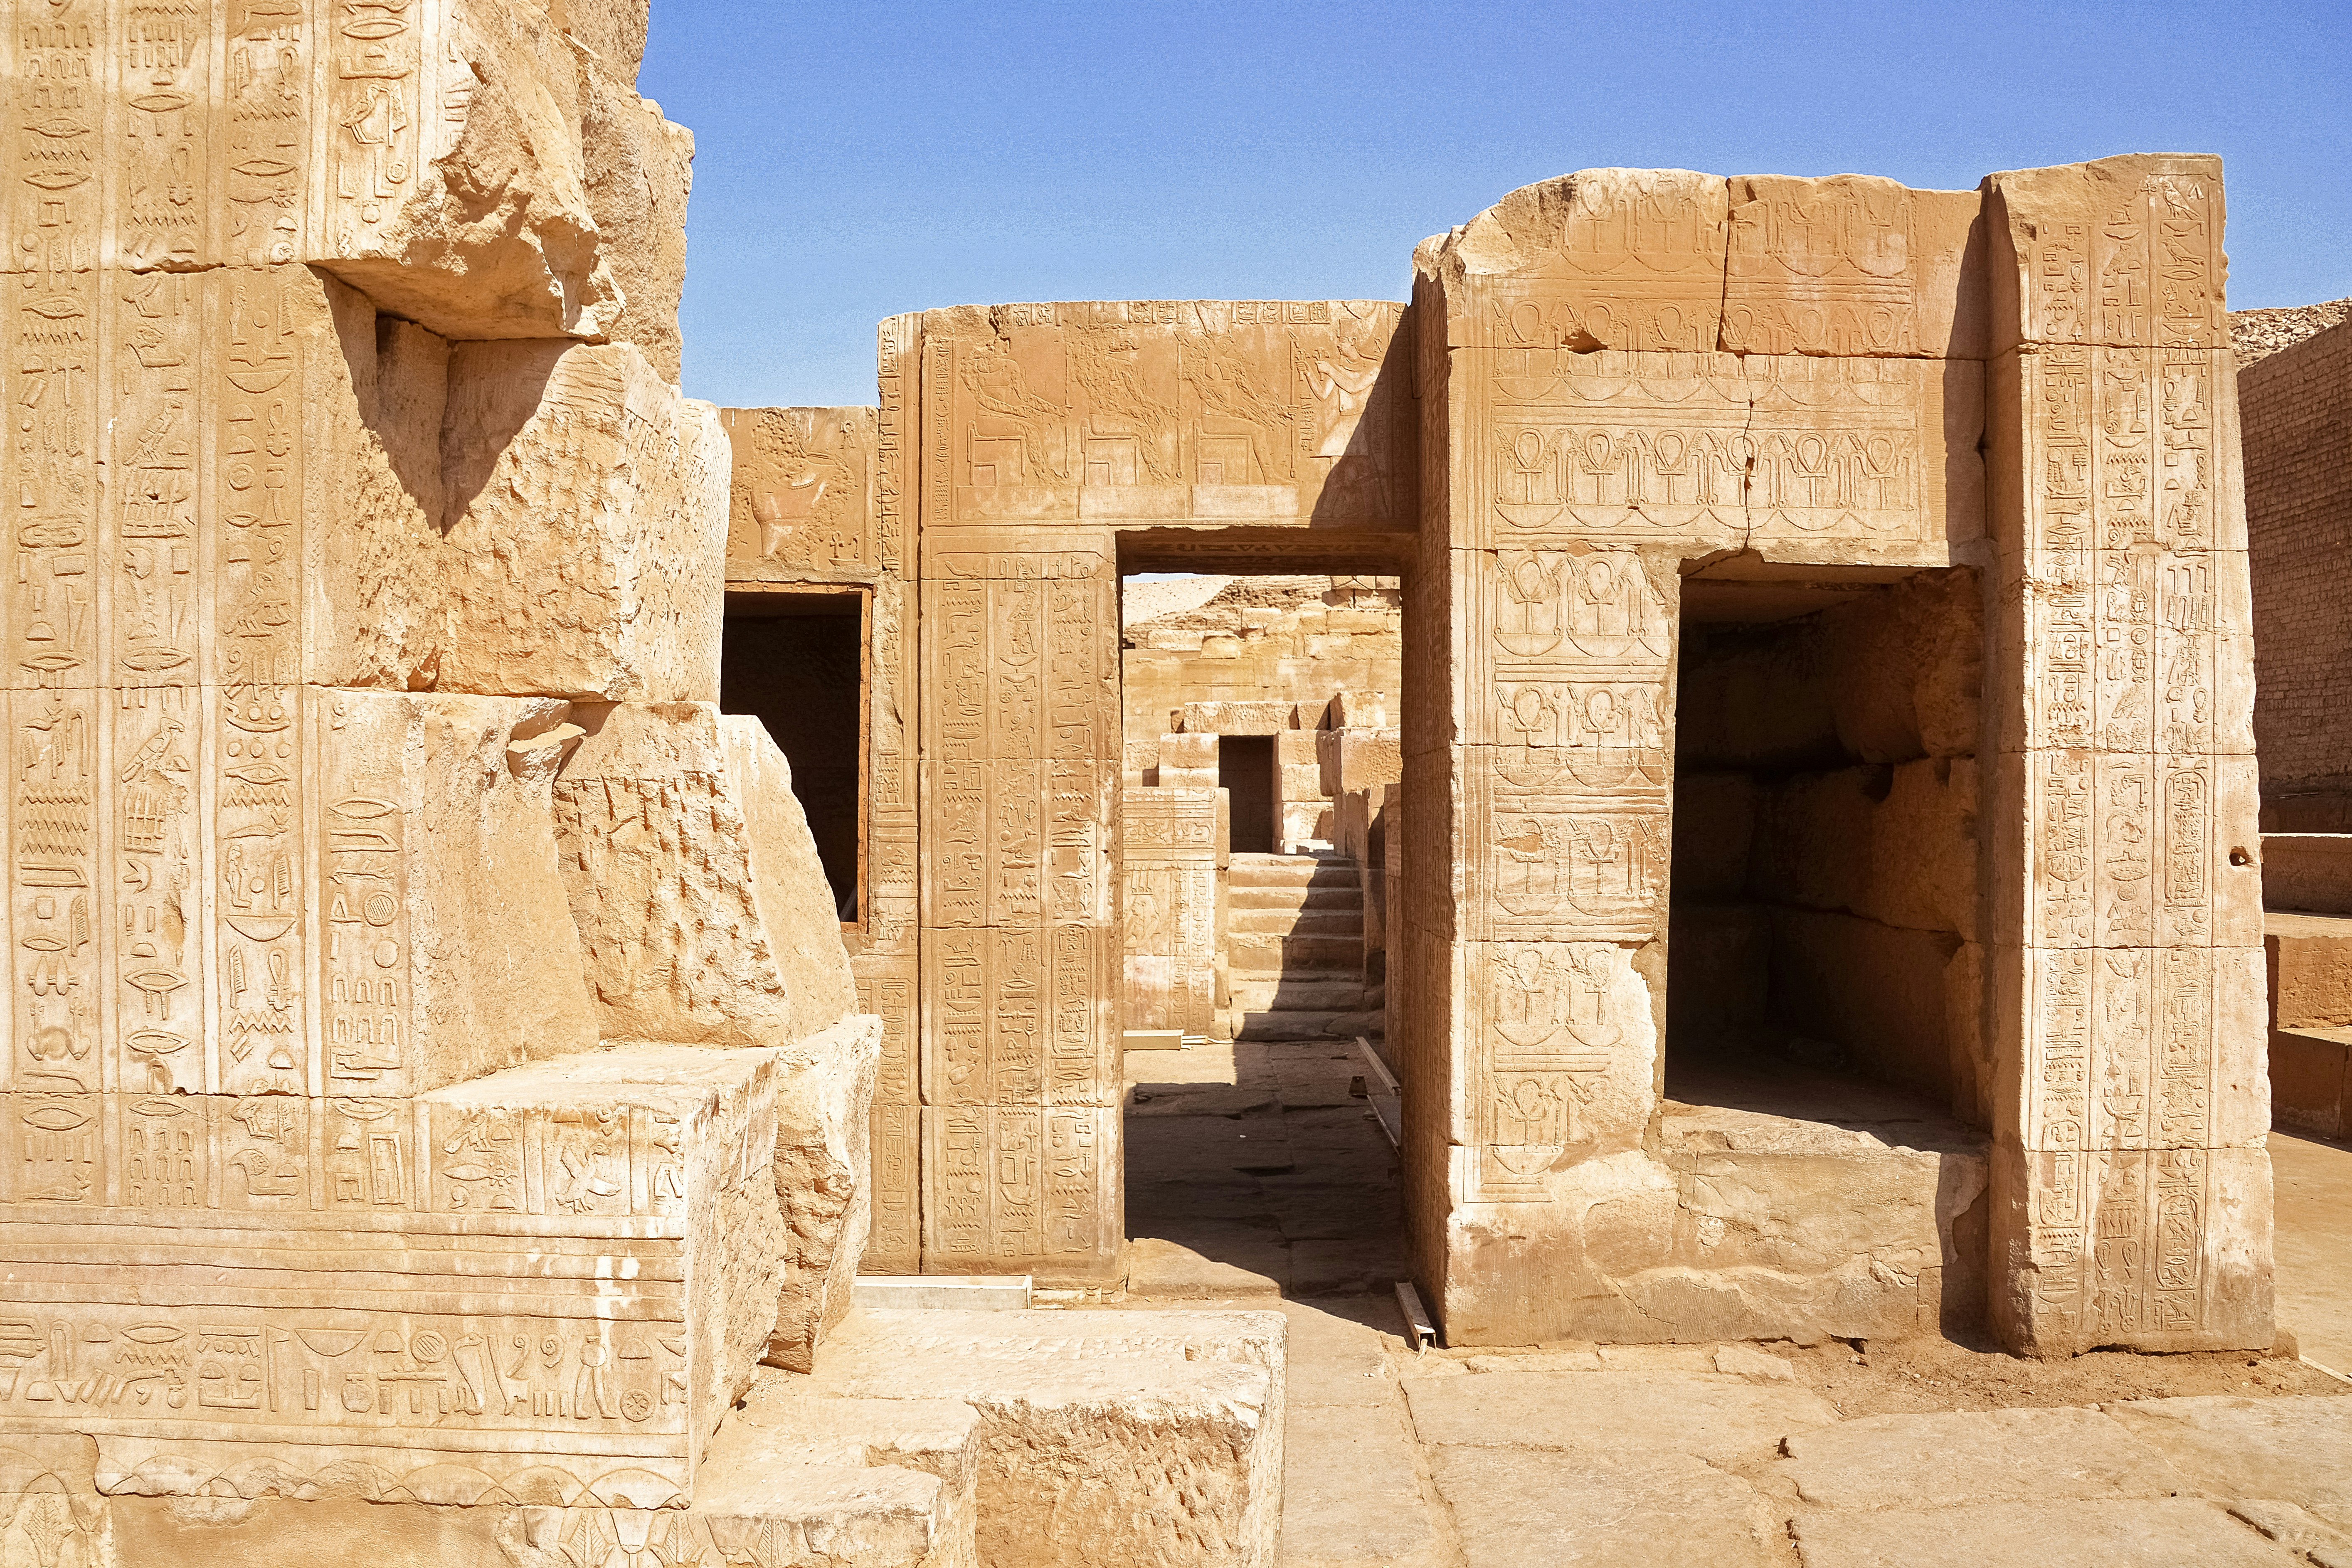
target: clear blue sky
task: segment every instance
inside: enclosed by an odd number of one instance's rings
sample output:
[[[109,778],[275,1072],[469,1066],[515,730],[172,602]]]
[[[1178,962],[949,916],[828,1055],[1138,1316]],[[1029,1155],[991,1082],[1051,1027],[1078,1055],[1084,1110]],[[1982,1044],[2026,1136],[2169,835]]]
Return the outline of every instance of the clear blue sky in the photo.
[[[1066,299],[1404,297],[1412,247],[1525,183],[1590,165],[1679,166],[1716,173],[1877,173],[1924,187],[1972,187],[1984,173],[2139,150],[2215,152],[2227,161],[2232,306],[2297,304],[2352,294],[2352,4],[1906,5],[1654,4],[1448,5],[1006,5],[656,0],[641,89],[698,135],[685,313],[687,392],[730,405],[872,402],[874,322],[893,311],[958,303]]]

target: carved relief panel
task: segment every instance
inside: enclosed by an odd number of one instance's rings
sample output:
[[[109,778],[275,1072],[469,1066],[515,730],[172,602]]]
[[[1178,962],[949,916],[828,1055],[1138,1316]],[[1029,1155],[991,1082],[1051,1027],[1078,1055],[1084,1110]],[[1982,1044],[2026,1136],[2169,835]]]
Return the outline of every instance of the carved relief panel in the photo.
[[[2043,345],[1998,366],[1995,404],[2015,420],[2017,533],[2004,540],[2022,666],[2004,724],[2022,825],[2020,864],[2006,868],[2021,931],[2019,1137],[2025,1150],[2017,1246],[2032,1261],[2012,1331],[2035,1346],[2233,1344],[2268,1314],[2266,1275],[2251,1279],[2240,1228],[2252,1172],[2238,1144],[2255,1130],[2237,1106],[2249,1089],[2232,1040],[2260,1006],[2252,874],[2231,858],[2252,836],[2250,697],[2244,677],[2242,520],[2235,513],[2228,353],[2217,344],[2221,269],[2218,171],[2204,160],[2135,159],[1999,178],[2023,332]]]
[[[1146,301],[1007,306],[929,314],[924,322],[926,526],[1012,521],[1162,523],[1190,521],[1378,523],[1409,514],[1412,466],[1410,414],[1396,375],[1382,375],[1402,308],[1381,302]]]
[[[876,449],[876,412],[870,408],[723,408],[719,414],[734,456],[727,553],[730,563],[755,562],[772,566],[820,571],[876,564],[872,502]]]
[[[1124,790],[1120,823],[1121,934],[1125,1029],[1176,1029],[1191,1035],[1208,1035],[1215,1003],[1216,917],[1216,795],[1214,790],[1158,787]]]

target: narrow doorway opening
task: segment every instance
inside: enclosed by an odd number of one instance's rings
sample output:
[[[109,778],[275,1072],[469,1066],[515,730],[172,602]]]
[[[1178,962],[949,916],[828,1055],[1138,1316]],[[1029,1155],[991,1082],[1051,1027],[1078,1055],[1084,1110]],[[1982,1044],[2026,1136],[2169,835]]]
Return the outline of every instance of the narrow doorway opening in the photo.
[[[730,590],[722,635],[721,711],[757,716],[789,762],[793,794],[803,808],[841,923],[851,925],[862,920],[865,885],[865,716],[866,712],[866,594],[853,590]]]
[[[1271,854],[1276,850],[1275,738],[1269,735],[1226,735],[1217,740],[1217,787],[1229,794],[1230,850],[1246,854]]]
[[[1384,1074],[1387,833],[1401,807],[1402,597],[1396,577],[1167,574],[1122,581],[1121,1020],[1125,1082],[1126,1188],[1130,1290],[1144,1296],[1196,1295],[1205,1283],[1303,1298],[1388,1289],[1403,1273],[1401,1182],[1390,1130],[1400,1125],[1392,1079]]]
[[[1665,1079],[1669,1102],[1723,1106],[1819,1122],[1943,1120],[1985,1127],[1991,1070],[1984,1056],[1977,816],[1981,621],[1976,574],[1958,568],[1912,573],[1822,570],[1818,580],[1728,581],[1685,577],[1677,700]]]

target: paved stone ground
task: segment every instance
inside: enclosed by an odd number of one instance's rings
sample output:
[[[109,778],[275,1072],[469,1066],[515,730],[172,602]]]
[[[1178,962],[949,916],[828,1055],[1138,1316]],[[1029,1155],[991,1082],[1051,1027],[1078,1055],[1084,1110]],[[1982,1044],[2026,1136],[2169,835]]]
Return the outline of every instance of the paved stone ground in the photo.
[[[1550,1568],[1581,1564],[1807,1568],[1925,1568],[2014,1563],[2352,1568],[2352,1386],[2306,1364],[2273,1357],[2091,1357],[2045,1365],[1939,1341],[1896,1345],[1594,1347],[1411,1352],[1388,1284],[1397,1277],[1397,1163],[1350,1089],[1363,1064],[1336,1046],[1244,1046],[1129,1057],[1130,1305],[1280,1305],[1291,1326],[1282,1568]],[[2311,1361],[2352,1372],[2352,1147],[2273,1137],[2278,1173],[2280,1313]]]

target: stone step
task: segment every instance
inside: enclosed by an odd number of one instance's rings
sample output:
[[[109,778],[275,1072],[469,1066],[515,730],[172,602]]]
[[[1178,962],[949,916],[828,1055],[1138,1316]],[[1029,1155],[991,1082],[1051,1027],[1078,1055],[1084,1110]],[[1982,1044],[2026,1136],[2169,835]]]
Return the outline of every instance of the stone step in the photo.
[[[1361,910],[1314,910],[1245,909],[1229,910],[1227,930],[1233,933],[1334,937],[1360,941],[1363,930]]]
[[[1381,1015],[1360,1011],[1282,1010],[1244,1013],[1236,1038],[1256,1042],[1325,1039],[1349,1040],[1357,1035],[1377,1031],[1381,1026]]]
[[[1338,887],[1228,887],[1229,910],[1261,909],[1361,910],[1362,895],[1360,886]]]
[[[1359,885],[1360,871],[1352,858],[1328,856],[1309,857],[1247,857],[1234,855],[1227,870],[1228,887],[1328,887]]]
[[[871,1568],[977,1568],[977,1484],[983,1446],[982,1416],[968,1403],[940,1398],[811,1397],[801,1375],[763,1367],[739,1408],[730,1412],[696,1468],[693,1504],[681,1513],[657,1519],[670,1562],[726,1562],[742,1542],[769,1536],[824,1541],[831,1561]]]
[[[1285,978],[1238,980],[1232,983],[1232,1004],[1248,1013],[1302,1010],[1325,1012],[1369,1010],[1373,1005],[1368,1001],[1363,985],[1352,980],[1318,980]]]
[[[894,1399],[908,1392],[961,1402],[978,1414],[975,1527],[982,1562],[1033,1568],[1140,1568],[1143,1564],[1274,1563],[1281,1510],[1285,1321],[1277,1312],[1087,1310],[959,1311],[860,1309],[828,1336],[814,1372],[796,1381],[803,1398]],[[761,1561],[863,1563],[862,1557],[810,1555]]]
[[[1231,976],[1237,979],[1245,975],[1288,974],[1303,971],[1334,971],[1360,977],[1363,953],[1360,937],[1350,939],[1314,935],[1287,937],[1246,933],[1229,934],[1224,947]]]

